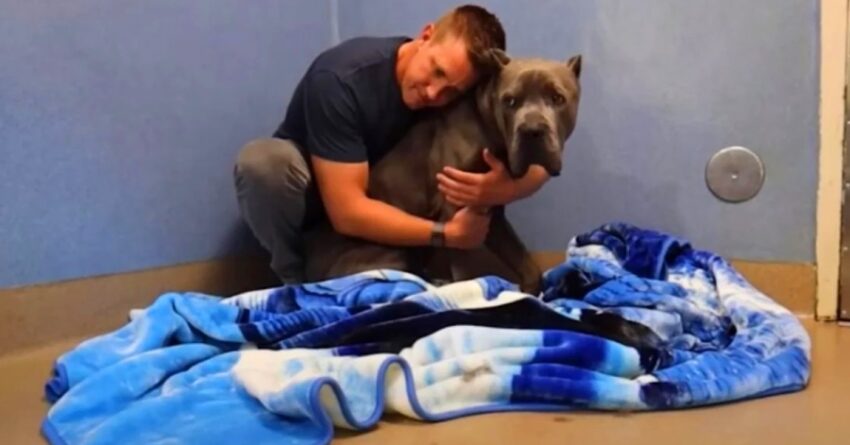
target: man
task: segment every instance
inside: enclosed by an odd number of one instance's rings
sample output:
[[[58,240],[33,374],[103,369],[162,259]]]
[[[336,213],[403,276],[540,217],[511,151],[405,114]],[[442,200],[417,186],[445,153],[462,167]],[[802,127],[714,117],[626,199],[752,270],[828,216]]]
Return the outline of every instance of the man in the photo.
[[[243,217],[259,241],[272,255],[271,267],[284,284],[303,281],[303,261],[302,230],[326,216],[338,233],[389,245],[406,246],[428,245],[438,225],[366,196],[370,166],[398,142],[413,123],[417,110],[444,106],[472,88],[481,76],[480,57],[490,48],[505,49],[505,35],[498,18],[479,6],[465,5],[449,11],[435,23],[427,24],[417,37],[353,38],[323,52],[314,60],[294,92],[285,117],[273,138],[253,141],[240,151],[234,172],[238,200]],[[483,206],[503,204],[528,196],[540,187],[549,175],[537,168],[514,182],[499,162],[485,155],[493,170],[483,175],[448,169],[439,176],[440,188],[450,202],[462,206]],[[484,243],[490,217],[462,208],[444,226],[444,237],[447,247],[474,248]]]

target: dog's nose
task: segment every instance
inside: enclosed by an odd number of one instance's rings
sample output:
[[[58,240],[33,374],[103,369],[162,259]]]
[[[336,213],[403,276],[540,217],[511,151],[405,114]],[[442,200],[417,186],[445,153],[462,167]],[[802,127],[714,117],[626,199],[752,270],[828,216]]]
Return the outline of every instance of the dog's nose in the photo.
[[[537,123],[531,124],[522,124],[519,129],[521,137],[528,139],[535,139],[542,138],[545,134],[547,129],[545,124]]]

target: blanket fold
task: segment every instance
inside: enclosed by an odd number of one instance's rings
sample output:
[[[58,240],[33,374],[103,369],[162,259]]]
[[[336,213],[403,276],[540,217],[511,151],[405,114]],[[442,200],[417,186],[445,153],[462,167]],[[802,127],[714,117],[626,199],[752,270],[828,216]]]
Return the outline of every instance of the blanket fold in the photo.
[[[335,427],[363,430],[373,427],[384,413],[398,413],[415,419],[438,421],[477,413],[519,410],[655,410],[708,405],[801,390],[809,383],[811,340],[795,316],[755,289],[722,258],[669,235],[620,223],[605,225],[570,240],[565,262],[545,272],[543,292],[538,296],[520,293],[516,285],[494,276],[437,286],[402,271],[376,270],[324,282],[265,289],[224,298],[196,293],[165,293],[146,308],[132,311],[127,325],[84,342],[58,358],[44,392],[53,405],[43,423],[42,432],[52,444],[153,443],[230,443],[234,438],[261,443],[328,443]]]

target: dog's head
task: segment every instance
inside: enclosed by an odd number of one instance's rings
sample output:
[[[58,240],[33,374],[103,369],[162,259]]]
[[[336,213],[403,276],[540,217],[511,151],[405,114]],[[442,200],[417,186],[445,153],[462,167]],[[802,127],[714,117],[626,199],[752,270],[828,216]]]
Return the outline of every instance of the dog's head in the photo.
[[[567,62],[541,59],[511,59],[500,50],[493,50],[489,54],[492,73],[482,85],[478,95],[478,107],[485,119],[490,119],[505,144],[507,167],[513,177],[522,177],[532,164],[542,165],[552,177],[560,174],[562,164],[561,160],[564,144],[575,128],[580,92],[579,78],[581,70],[581,56],[572,57]]]

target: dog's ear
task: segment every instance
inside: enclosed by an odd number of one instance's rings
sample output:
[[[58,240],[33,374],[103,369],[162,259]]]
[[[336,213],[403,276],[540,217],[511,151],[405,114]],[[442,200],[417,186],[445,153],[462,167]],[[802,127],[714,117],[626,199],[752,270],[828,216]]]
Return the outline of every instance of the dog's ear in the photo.
[[[570,58],[567,62],[567,66],[572,70],[574,74],[577,79],[580,77],[582,61],[582,56],[578,55]]]
[[[490,59],[501,68],[510,63],[510,57],[502,50],[497,48],[493,48],[488,51]]]
[[[507,65],[510,61],[509,56],[503,51],[497,48],[493,48],[486,51],[478,57],[478,65],[482,66],[487,74],[499,73],[505,65]]]

